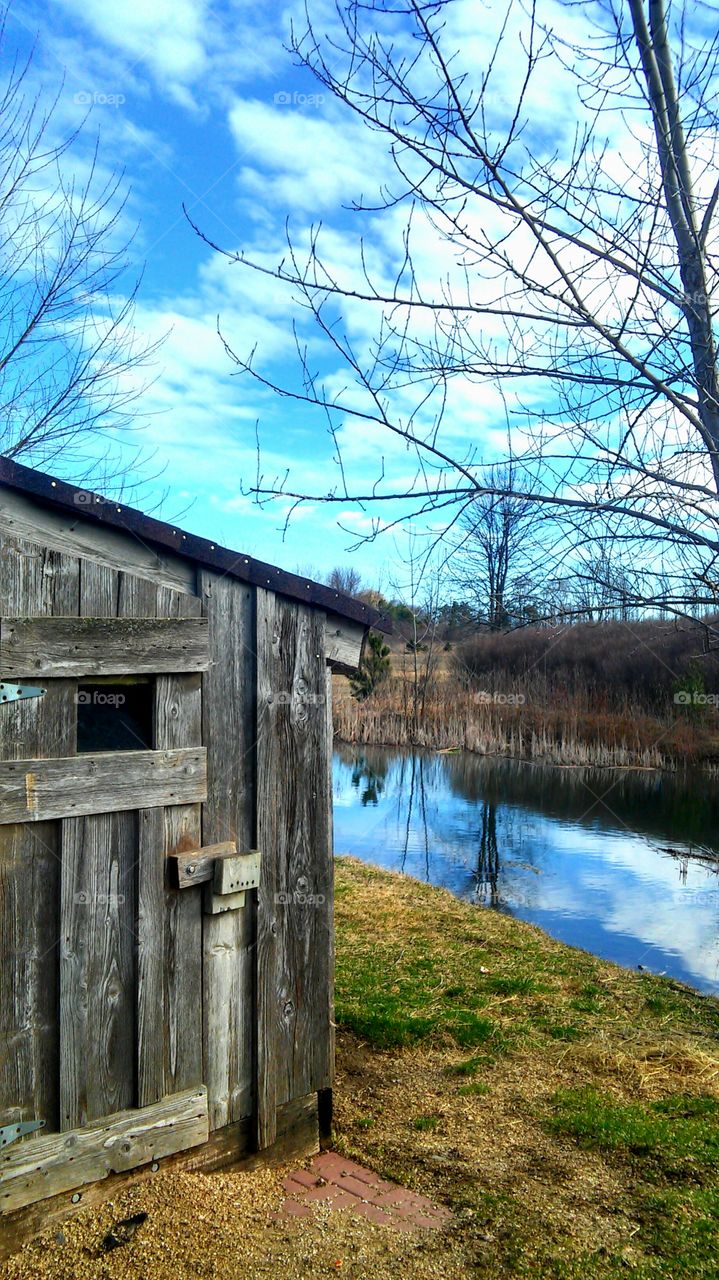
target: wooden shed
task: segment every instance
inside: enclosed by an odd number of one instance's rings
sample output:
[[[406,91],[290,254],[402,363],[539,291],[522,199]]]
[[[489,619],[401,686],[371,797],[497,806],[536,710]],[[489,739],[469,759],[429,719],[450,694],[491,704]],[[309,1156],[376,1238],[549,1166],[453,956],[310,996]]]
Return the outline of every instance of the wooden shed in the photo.
[[[331,1104],[333,940],[331,793],[331,672],[356,670],[367,631],[379,615],[359,601],[7,460],[0,460],[0,1201],[0,1232],[6,1250],[75,1204],[93,1203],[126,1179],[175,1164],[207,1169],[245,1157],[316,1148],[319,1127]]]

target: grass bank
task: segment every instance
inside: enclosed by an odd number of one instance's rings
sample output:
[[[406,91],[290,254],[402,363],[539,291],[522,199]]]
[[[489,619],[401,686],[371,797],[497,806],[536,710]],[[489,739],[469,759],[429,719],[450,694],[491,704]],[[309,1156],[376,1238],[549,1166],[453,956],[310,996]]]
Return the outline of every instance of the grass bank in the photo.
[[[276,1220],[283,1198],[282,1169],[208,1174],[165,1171],[127,1188],[111,1200],[53,1227],[0,1268],[0,1280],[172,1280],[185,1276],[217,1280],[309,1280],[337,1274],[351,1280],[617,1280],[698,1280],[715,1276],[719,1232],[719,1004],[670,981],[634,974],[553,941],[536,928],[460,902],[449,894],[342,858],[336,864],[338,1058],[335,1147],[451,1208],[455,1218],[450,1230],[413,1235],[317,1204],[311,1219]],[[121,1247],[107,1248],[108,1233],[139,1217],[142,1223]]]
[[[719,1241],[719,1003],[669,980],[635,974],[554,941],[533,926],[460,902],[445,892],[344,859],[337,860],[337,1017],[338,1035],[337,1142],[344,1151],[452,1208],[459,1224],[453,1232],[452,1276],[609,1280],[631,1274],[643,1280],[715,1276]]]
[[[441,671],[416,692],[409,673],[393,675],[362,703],[351,696],[348,683],[337,679],[333,702],[334,726],[337,740],[358,745],[417,746],[439,750],[464,749],[480,754],[503,755],[564,765],[664,768],[719,764],[719,719],[714,709],[676,707],[671,703],[662,714],[628,702],[620,707],[561,689],[548,689],[540,679],[496,685],[489,681],[480,689]]]

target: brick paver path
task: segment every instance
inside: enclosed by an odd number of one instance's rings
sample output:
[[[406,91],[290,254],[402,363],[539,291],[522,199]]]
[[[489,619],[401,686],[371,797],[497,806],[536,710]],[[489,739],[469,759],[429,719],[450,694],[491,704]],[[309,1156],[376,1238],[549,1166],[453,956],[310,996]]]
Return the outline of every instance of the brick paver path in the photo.
[[[425,1197],[381,1178],[372,1171],[333,1152],[324,1152],[313,1158],[310,1168],[297,1170],[284,1179],[283,1186],[288,1195],[276,1217],[283,1219],[311,1216],[313,1203],[325,1202],[330,1210],[345,1210],[379,1225],[387,1225],[403,1231],[416,1231],[421,1228],[437,1229],[446,1225],[453,1217],[448,1210],[434,1205]]]

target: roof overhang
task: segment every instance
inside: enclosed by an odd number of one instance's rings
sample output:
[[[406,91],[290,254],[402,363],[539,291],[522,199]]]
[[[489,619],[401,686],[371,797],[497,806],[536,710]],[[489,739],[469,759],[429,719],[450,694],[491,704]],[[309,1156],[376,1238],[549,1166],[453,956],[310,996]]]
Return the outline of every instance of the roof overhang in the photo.
[[[78,522],[88,522],[119,530],[145,544],[153,544],[203,566],[232,576],[244,582],[270,590],[295,601],[303,602],[366,627],[392,633],[392,623],[377,610],[350,595],[230,549],[147,515],[118,501],[111,500],[94,491],[83,489],[7,458],[0,457],[0,484],[33,497],[42,504],[71,513]]]

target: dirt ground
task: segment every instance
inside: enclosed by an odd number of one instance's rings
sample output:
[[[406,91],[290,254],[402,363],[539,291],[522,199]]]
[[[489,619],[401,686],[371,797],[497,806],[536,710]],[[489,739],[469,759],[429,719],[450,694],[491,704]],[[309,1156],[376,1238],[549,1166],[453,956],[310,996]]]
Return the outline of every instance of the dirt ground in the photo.
[[[452,1051],[407,1050],[376,1053],[351,1035],[340,1035],[337,1090],[337,1148],[454,1210],[450,1228],[410,1235],[316,1205],[312,1220],[273,1221],[284,1198],[282,1179],[287,1171],[160,1174],[95,1210],[87,1210],[49,1231],[0,1269],[2,1280],[176,1280],[184,1276],[217,1280],[277,1276],[292,1280],[338,1274],[354,1280],[502,1275],[515,1247],[514,1273],[531,1266],[532,1239],[538,1234],[558,1259],[612,1252],[635,1264],[632,1240],[638,1229],[621,1172],[602,1157],[547,1132],[536,1122],[535,1105],[559,1086],[596,1078],[597,1061],[585,1061],[579,1048],[558,1045],[554,1061],[547,1060],[541,1073],[519,1056],[494,1064],[486,1093],[467,1093],[461,1077],[448,1075]],[[679,1058],[654,1064],[645,1086],[651,1093],[687,1085],[687,1070],[695,1074],[702,1066]],[[103,1242],[120,1221],[140,1212],[148,1215],[126,1242],[108,1251]],[[516,1206],[525,1206],[527,1231],[516,1232]],[[606,1061],[608,1084],[616,1064]]]
[[[282,1178],[299,1164],[262,1172],[158,1173],[95,1209],[87,1208],[45,1234],[0,1268],[0,1280],[180,1280],[184,1277],[302,1280],[336,1274],[361,1280],[624,1280],[714,1280],[719,1236],[719,1006],[678,983],[625,970],[563,945],[502,913],[484,911],[425,885],[341,858],[336,873],[337,969],[336,1014],[338,1021],[334,1149],[451,1211],[449,1227],[412,1234],[316,1203],[308,1219],[276,1219],[285,1195]],[[119,1224],[139,1214],[134,1231]]]

